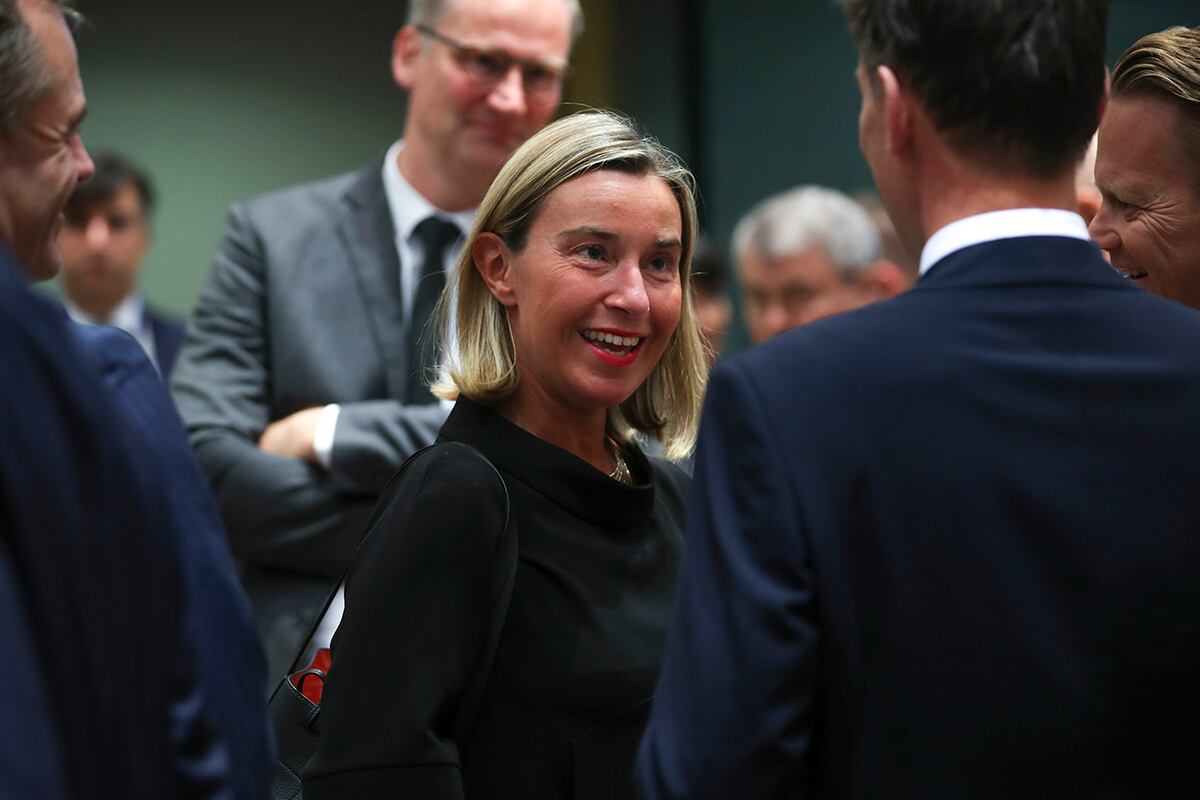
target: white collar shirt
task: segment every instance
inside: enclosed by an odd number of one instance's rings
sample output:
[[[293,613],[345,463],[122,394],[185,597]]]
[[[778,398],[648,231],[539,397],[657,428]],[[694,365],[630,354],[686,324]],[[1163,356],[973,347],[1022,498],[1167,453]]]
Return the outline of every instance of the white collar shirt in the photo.
[[[1041,208],[1018,208],[976,214],[953,222],[936,231],[927,241],[921,253],[919,269],[921,276],[946,257],[962,249],[987,242],[1016,238],[1046,236],[1072,238],[1090,242],[1086,224],[1078,214],[1066,210]]]
[[[403,147],[403,139],[394,143],[385,154],[382,175],[386,197],[393,223],[400,266],[400,281],[406,331],[409,323],[414,293],[419,271],[424,258],[424,246],[413,233],[419,223],[432,216],[454,223],[460,230],[460,239],[446,250],[444,265],[448,277],[459,255],[463,241],[474,221],[476,209],[451,213],[436,208],[405,179],[399,168],[398,157]]]

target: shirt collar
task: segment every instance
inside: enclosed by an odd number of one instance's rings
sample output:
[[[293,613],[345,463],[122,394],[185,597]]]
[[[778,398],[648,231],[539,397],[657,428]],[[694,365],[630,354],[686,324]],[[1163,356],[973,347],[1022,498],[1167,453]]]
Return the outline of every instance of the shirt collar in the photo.
[[[410,239],[417,225],[429,216],[438,216],[455,223],[465,236],[470,230],[474,220],[476,209],[457,212],[446,212],[435,207],[410,184],[399,169],[398,157],[403,147],[403,140],[398,140],[388,150],[384,159],[382,176],[387,200],[397,236],[406,242]]]
[[[923,276],[933,265],[953,253],[974,245],[997,240],[1035,236],[1065,237],[1090,241],[1086,224],[1078,214],[1060,209],[1032,208],[1018,208],[976,214],[953,222],[936,231],[927,241],[921,253],[919,271]]]
[[[64,304],[69,317],[76,322],[90,324],[111,326],[119,328],[136,337],[143,327],[145,306],[143,297],[138,292],[134,292],[125,298],[113,311],[107,320],[96,318],[79,308],[68,299],[64,297]]]

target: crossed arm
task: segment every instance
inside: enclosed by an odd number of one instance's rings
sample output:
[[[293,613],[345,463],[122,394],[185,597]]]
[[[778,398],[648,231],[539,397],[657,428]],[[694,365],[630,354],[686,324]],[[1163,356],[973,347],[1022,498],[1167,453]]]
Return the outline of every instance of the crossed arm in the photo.
[[[297,306],[317,307],[331,298],[299,295],[309,289],[289,285],[286,272],[272,276],[267,244],[276,234],[271,220],[262,221],[247,204],[237,204],[231,212],[228,230],[215,256],[212,271],[193,316],[173,377],[172,391],[200,461],[216,495],[235,555],[248,562],[311,575],[336,577],[358,542],[379,491],[407,455],[434,440],[446,414],[439,406],[406,406],[388,399],[341,403],[329,467],[316,463],[312,438],[323,407],[318,405],[287,414],[277,413],[274,399],[285,370],[297,370],[304,381],[313,364],[272,363],[272,338],[287,335],[303,338],[291,349],[335,371],[338,359],[354,357],[346,350],[371,347],[369,341],[337,347],[332,334],[315,324],[310,329],[286,331],[272,315],[282,301],[269,293],[295,289]],[[315,255],[309,269],[337,271],[346,298],[356,296],[344,266]],[[310,257],[299,246],[296,259]]]

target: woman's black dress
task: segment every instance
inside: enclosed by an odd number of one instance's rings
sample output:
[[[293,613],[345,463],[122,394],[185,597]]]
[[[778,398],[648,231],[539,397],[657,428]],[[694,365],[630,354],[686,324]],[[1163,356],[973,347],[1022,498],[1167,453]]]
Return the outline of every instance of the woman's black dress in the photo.
[[[305,800],[388,797],[546,800],[633,797],[629,775],[656,678],[681,558],[686,475],[665,461],[649,461],[634,447],[625,451],[636,485],[615,482],[582,460],[522,430],[494,411],[462,398],[441,431],[441,440],[468,443],[486,455],[505,478],[521,550],[510,608],[463,766],[450,739],[457,703],[483,650],[489,618],[493,551],[504,520],[503,494],[486,465],[454,448],[436,450],[412,464],[356,558],[346,582],[346,614],[333,644],[334,665],[324,695],[319,748],[304,777]]]

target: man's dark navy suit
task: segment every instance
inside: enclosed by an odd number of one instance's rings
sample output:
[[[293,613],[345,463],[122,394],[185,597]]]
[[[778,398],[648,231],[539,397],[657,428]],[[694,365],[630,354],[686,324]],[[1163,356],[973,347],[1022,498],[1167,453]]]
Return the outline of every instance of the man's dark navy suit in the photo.
[[[155,359],[162,381],[168,381],[173,371],[174,365],[184,337],[185,329],[181,321],[148,307],[145,310],[145,320],[152,330],[154,338]]]
[[[731,798],[803,797],[858,798],[1172,797],[1196,792],[1193,770],[1200,687],[1200,314],[1143,292],[1108,267],[1092,244],[1063,237],[1028,237],[975,245],[944,258],[907,295],[793,331],[717,366],[709,386],[689,512],[689,551],[653,714],[639,757],[637,780],[646,797]]]
[[[167,389],[137,341],[117,328],[77,324],[74,329],[86,351],[92,356],[136,438],[134,444],[141,460],[152,468],[168,498],[169,529],[178,543],[183,566],[185,636],[195,656],[205,712],[228,749],[231,785],[238,800],[256,800],[264,796],[273,762],[272,736],[265,716],[266,664],[248,601],[239,583],[215,502]]]
[[[24,772],[0,771],[0,797],[147,798],[221,797],[225,774],[208,754],[224,755],[201,714],[190,652],[183,638],[181,573],[174,541],[165,534],[169,511],[150,471],[130,453],[125,429],[102,384],[76,343],[58,307],[33,293],[9,251],[0,244],[0,414],[5,429],[0,439],[0,595],[13,602],[0,617],[4,696],[0,699],[0,763],[19,766]]]

